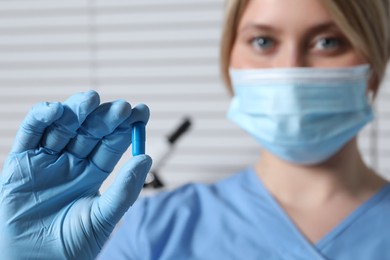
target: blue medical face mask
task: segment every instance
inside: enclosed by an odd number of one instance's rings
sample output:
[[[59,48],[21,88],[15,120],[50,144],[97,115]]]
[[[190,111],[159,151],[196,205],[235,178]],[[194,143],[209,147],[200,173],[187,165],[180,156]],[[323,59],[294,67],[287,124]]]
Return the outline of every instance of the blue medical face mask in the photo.
[[[235,95],[232,100],[228,113],[228,118],[255,137],[262,147],[280,158],[293,163],[306,165],[317,164],[326,160],[336,153],[364,127],[367,123],[373,119],[373,113],[367,97],[367,84],[369,77],[369,65],[363,65],[354,67],[342,68],[301,68],[230,70],[230,76]]]

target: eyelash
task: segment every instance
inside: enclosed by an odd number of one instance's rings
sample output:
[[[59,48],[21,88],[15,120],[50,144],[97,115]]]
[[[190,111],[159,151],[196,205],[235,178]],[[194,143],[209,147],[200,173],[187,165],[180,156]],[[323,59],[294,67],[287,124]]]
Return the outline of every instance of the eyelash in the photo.
[[[331,53],[340,51],[344,48],[346,44],[345,40],[340,37],[334,36],[324,36],[322,37],[318,37],[314,40],[312,44],[309,44],[308,48],[314,49],[314,51]],[[258,52],[261,52],[266,53],[267,51],[271,51],[277,42],[276,40],[271,37],[265,36],[257,36],[249,39],[248,43]],[[336,46],[332,46],[329,48],[324,47],[326,48],[315,49],[320,42],[321,45],[321,41],[329,41],[336,42]],[[266,43],[271,44],[271,46],[265,47],[259,46],[258,42],[261,40],[266,41]]]
[[[341,38],[337,37],[322,37],[314,41],[313,47],[315,47],[318,45],[316,44],[321,44],[325,41],[329,42],[330,41],[332,43],[336,43],[336,46],[330,46],[330,48],[324,47],[326,48],[321,48],[321,50],[325,50],[325,51],[329,49],[330,51],[335,50],[341,49],[343,47],[344,43],[344,42]],[[321,47],[323,47],[322,45]]]
[[[252,47],[259,51],[266,51],[270,48],[271,48],[275,45],[276,41],[270,37],[264,36],[256,36],[258,37],[254,37],[249,40],[249,44],[253,46]],[[262,47],[258,45],[259,40],[268,41],[273,45],[270,47],[262,48]]]

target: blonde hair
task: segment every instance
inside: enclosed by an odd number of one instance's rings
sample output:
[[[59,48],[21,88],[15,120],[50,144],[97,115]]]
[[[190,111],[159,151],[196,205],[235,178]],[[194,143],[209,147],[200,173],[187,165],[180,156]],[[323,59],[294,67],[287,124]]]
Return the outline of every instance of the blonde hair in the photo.
[[[321,0],[331,15],[337,25],[342,30],[353,46],[368,62],[372,66],[373,75],[374,93],[376,93],[380,83],[385,73],[390,51],[390,28],[389,5],[389,0]],[[225,11],[225,18],[220,49],[220,64],[222,76],[231,94],[232,90],[229,74],[230,58],[232,50],[236,37],[238,25],[247,5],[250,0],[227,0]]]

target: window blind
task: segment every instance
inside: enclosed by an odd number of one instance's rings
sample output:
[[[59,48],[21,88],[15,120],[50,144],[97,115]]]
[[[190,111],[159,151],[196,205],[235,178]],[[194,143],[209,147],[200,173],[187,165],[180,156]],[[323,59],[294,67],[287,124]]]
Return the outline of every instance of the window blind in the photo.
[[[0,0],[0,116],[1,122],[0,163],[4,162],[19,124],[31,106],[39,101],[63,101],[72,93],[94,89],[100,93],[103,102],[119,98],[128,100],[132,104],[145,103],[151,108],[151,118],[147,130],[147,151],[151,154],[159,150],[159,144],[180,122],[184,117],[190,117],[193,123],[191,129],[177,144],[171,155],[159,171],[162,180],[171,188],[189,182],[213,182],[256,162],[259,155],[259,148],[256,141],[226,119],[225,115],[230,99],[219,74],[218,60],[224,0],[133,0],[129,1],[119,0],[76,0],[60,1],[38,0],[34,1],[20,0],[10,1]],[[377,121],[365,128],[360,137],[359,142],[365,160],[383,175],[390,176],[390,162],[386,159],[390,151],[390,121],[386,119],[390,113],[388,82],[387,76],[376,104]],[[127,152],[115,170],[113,175],[131,155]],[[111,176],[104,187],[112,181]]]

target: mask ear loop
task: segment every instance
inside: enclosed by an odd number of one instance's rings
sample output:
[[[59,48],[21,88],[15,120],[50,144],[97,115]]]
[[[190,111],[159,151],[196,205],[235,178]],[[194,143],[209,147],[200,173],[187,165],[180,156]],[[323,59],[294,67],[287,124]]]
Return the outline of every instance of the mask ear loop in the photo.
[[[375,98],[374,91],[370,90],[369,89],[367,95],[368,101],[371,107],[374,107]]]
[[[375,107],[375,103],[374,105],[375,99],[375,94],[373,90],[369,87],[373,82],[373,75],[374,75],[371,65],[367,73],[367,77],[368,81],[367,82],[368,85],[367,94],[368,101],[370,105],[374,110]]]
[[[379,139],[379,135],[378,130],[379,126],[378,119],[373,118],[375,119],[371,123],[368,132],[370,142],[369,149],[369,156],[370,166],[377,171],[378,171],[379,161],[378,153]],[[377,107],[377,103],[375,103],[374,92],[369,90],[368,95],[368,101],[375,116],[377,113],[376,114]]]
[[[378,170],[378,120],[373,119],[375,120],[374,121],[370,123],[370,127],[368,128],[369,142],[369,152],[368,156],[370,164],[370,167],[376,170]],[[376,113],[377,103],[375,103],[375,96],[374,92],[370,87],[371,83],[373,80],[373,71],[371,65],[369,69],[367,72],[367,83],[366,98],[375,116]]]
[[[370,165],[373,169],[378,170],[379,161],[378,160],[378,144],[379,140],[378,129],[378,120],[374,119],[369,129],[369,137],[370,141],[369,156]],[[377,113],[377,103],[375,103],[375,94],[373,90],[369,89],[367,91],[367,96],[368,102],[375,116]],[[372,81],[372,78],[373,72],[371,67],[368,73],[368,79],[370,79],[368,82]]]

